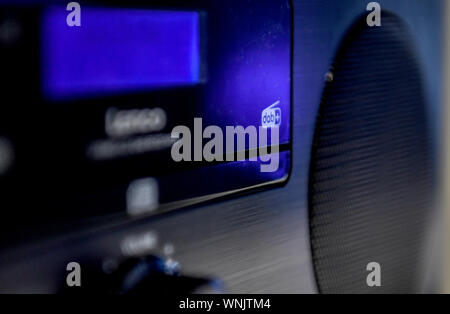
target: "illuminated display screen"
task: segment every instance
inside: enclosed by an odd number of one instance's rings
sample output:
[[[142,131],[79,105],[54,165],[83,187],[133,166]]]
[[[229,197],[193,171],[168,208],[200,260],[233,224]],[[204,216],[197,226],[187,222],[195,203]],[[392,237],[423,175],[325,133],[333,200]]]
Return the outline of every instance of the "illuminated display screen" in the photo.
[[[42,85],[44,97],[55,100],[68,100],[75,98],[131,92],[137,92],[167,87],[192,85],[197,83],[199,79],[200,53],[200,24],[198,12],[100,8],[82,7],[81,26],[68,26],[66,19],[69,13],[65,7],[54,6],[43,11],[41,28],[42,38]]]

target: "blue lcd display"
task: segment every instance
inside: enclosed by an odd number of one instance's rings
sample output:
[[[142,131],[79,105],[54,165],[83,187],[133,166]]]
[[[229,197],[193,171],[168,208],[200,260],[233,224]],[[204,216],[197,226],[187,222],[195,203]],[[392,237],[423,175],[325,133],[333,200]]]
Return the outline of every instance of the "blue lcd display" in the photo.
[[[81,16],[81,26],[68,26],[66,20],[69,13],[65,7],[54,6],[44,9],[42,19],[42,83],[43,93],[46,98],[54,100],[68,100],[81,97],[143,91],[167,87],[193,85],[199,82],[200,52],[200,24],[198,12],[180,11],[166,11],[137,9],[82,7]]]

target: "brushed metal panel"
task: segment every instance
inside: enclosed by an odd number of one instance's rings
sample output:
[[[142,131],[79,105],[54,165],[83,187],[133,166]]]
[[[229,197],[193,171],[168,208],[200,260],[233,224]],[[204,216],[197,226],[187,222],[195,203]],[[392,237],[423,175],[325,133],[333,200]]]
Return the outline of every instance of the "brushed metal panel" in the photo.
[[[126,236],[152,230],[159,238],[157,251],[161,252],[164,243],[172,243],[175,248],[175,258],[179,261],[184,272],[193,275],[210,275],[223,279],[227,292],[236,293],[311,293],[317,292],[311,260],[307,203],[309,159],[315,120],[324,84],[323,78],[342,37],[357,16],[365,12],[366,1],[294,0],[294,7],[293,142],[293,166],[290,180],[284,187],[166,214],[159,217],[146,219],[109,228],[99,231],[95,228],[90,232],[62,239],[54,238],[47,244],[32,244],[0,254],[0,292],[55,292],[59,286],[57,280],[65,271],[66,263],[70,261],[88,261],[103,256],[113,256],[120,253],[120,241]],[[381,2],[389,9],[404,17],[418,33],[431,33],[439,28],[439,18],[430,21],[423,17],[440,10],[440,1],[389,0]],[[428,54],[425,70],[431,92],[440,90],[434,86],[436,73],[439,73],[439,41],[432,35],[418,37],[422,53]],[[432,93],[432,103],[438,102],[439,98]]]

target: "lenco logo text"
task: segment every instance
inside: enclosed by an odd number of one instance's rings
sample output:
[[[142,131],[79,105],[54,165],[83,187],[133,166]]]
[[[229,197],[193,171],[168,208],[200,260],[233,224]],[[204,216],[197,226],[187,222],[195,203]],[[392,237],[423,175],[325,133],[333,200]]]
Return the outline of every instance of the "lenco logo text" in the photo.
[[[111,108],[106,112],[105,119],[105,130],[108,136],[113,137],[124,137],[137,134],[141,134],[161,131],[166,127],[167,121],[167,116],[165,111],[160,108],[151,109],[119,110],[115,108]]]
[[[281,109],[279,108],[274,108],[280,104],[280,101],[277,101],[262,112],[262,126],[265,128],[275,127],[279,127],[281,124]]]

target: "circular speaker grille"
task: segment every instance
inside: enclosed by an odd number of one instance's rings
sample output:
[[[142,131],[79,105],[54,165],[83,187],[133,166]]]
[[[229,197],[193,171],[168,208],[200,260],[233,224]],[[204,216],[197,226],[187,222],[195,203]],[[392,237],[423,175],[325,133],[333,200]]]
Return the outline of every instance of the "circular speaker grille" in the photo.
[[[432,177],[431,146],[426,115],[426,102],[421,81],[421,73],[411,40],[406,27],[399,18],[392,14],[383,12],[381,27],[368,27],[364,18],[357,22],[352,28],[339,49],[325,88],[316,128],[310,173],[309,199],[311,240],[313,259],[319,290],[324,293],[409,293],[418,292],[421,280],[421,259],[427,222],[431,209]],[[368,274],[367,265],[374,261],[381,265],[381,288],[369,288],[366,282]]]

